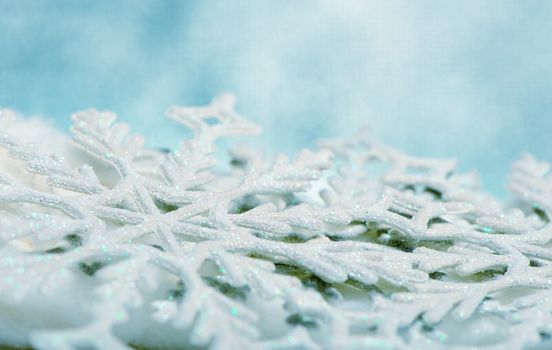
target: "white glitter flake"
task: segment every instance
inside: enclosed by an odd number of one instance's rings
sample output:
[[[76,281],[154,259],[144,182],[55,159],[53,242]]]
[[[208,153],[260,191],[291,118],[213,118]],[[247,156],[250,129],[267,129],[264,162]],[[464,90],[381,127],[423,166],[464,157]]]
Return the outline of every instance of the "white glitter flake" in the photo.
[[[72,142],[78,149],[61,148],[65,138],[45,140],[38,129],[30,144],[20,138],[25,122],[8,110],[0,111],[1,135],[0,174],[0,344],[48,350],[91,349],[204,349],[522,349],[546,345],[552,334],[552,228],[552,179],[549,165],[526,156],[514,164],[509,188],[518,199],[503,205],[479,189],[475,174],[455,174],[455,161],[410,157],[372,140],[365,132],[343,139],[320,141],[318,151],[303,151],[293,160],[279,155],[270,163],[256,150],[241,146],[230,150],[232,160],[226,171],[215,169],[215,142],[221,137],[257,134],[260,129],[235,113],[233,95],[221,95],[205,108],[172,107],[167,115],[195,133],[174,152],[143,148],[144,141],[111,113],[89,110],[73,114]],[[57,155],[47,152],[57,147],[65,154]]]

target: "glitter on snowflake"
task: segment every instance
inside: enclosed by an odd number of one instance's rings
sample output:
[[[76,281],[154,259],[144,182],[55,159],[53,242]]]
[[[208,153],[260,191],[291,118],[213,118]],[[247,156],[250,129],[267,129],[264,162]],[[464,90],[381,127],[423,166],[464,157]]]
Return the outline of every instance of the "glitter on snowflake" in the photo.
[[[88,110],[73,114],[72,146],[66,146],[66,137],[35,121],[24,120],[7,110],[0,111],[0,344],[48,350],[97,349],[445,349],[495,348],[522,349],[545,344],[552,333],[552,227],[552,178],[549,165],[527,155],[514,164],[509,188],[518,199],[506,205],[498,202],[480,190],[476,174],[455,174],[455,161],[411,157],[374,141],[365,131],[344,139],[321,140],[316,151],[303,150],[294,160],[282,155],[269,162],[257,150],[241,146],[230,149],[230,165],[216,168],[215,143],[221,137],[257,134],[260,129],[234,112],[234,96],[222,94],[206,107],[168,109],[169,116],[195,133],[172,152],[145,148],[143,140],[111,113]]]

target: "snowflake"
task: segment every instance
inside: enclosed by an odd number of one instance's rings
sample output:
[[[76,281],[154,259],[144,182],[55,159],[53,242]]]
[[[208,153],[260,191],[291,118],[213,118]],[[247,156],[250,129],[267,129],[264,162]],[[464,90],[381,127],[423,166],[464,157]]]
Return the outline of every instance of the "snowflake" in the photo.
[[[514,164],[509,189],[519,199],[503,205],[480,190],[476,174],[455,174],[455,161],[411,157],[375,141],[364,131],[345,139],[321,140],[316,151],[303,150],[294,160],[280,154],[269,162],[258,150],[242,146],[230,149],[231,161],[224,167],[216,166],[216,141],[221,137],[257,134],[260,129],[235,113],[233,95],[221,95],[206,107],[168,109],[169,117],[192,130],[194,135],[174,151],[144,148],[144,141],[111,113],[89,110],[73,114],[72,149],[64,146],[65,137],[23,120],[8,110],[1,110],[0,203],[0,343],[46,350],[95,349],[411,349],[526,348],[545,345],[552,334],[552,228],[552,179],[549,166],[527,155]],[[33,144],[23,140],[30,132]]]

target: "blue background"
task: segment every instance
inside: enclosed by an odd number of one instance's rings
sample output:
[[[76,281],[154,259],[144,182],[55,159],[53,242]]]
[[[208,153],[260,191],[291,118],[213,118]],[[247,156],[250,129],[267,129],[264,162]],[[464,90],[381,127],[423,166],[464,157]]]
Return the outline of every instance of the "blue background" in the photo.
[[[91,107],[113,110],[149,139],[150,144],[176,146],[183,130],[163,118],[164,111],[172,104],[203,104],[222,91],[232,91],[238,95],[238,111],[263,126],[266,135],[255,142],[272,151],[280,150],[288,153],[313,144],[315,138],[347,134],[366,123],[380,140],[416,155],[459,158],[463,170],[474,168],[481,172],[486,188],[502,197],[510,163],[526,150],[545,160],[552,160],[552,38],[552,2],[546,1],[252,1],[42,1],[0,0],[0,106],[16,109],[27,115],[39,115],[51,118],[57,126],[67,129],[72,111]]]

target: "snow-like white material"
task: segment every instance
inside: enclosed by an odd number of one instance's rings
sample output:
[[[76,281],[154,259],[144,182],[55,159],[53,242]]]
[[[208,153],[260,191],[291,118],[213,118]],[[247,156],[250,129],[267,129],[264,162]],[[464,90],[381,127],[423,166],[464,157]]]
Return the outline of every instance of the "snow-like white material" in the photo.
[[[168,116],[193,130],[195,137],[184,141],[179,150],[170,152],[143,148],[143,141],[111,113],[89,110],[73,114],[72,147],[64,135],[36,121],[24,121],[8,110],[0,111],[1,130],[0,179],[0,344],[56,350],[89,348],[100,349],[128,349],[134,347],[157,349],[209,348],[214,349],[438,349],[497,348],[520,349],[545,344],[552,331],[552,227],[552,179],[548,174],[550,166],[527,156],[514,164],[510,190],[520,199],[505,206],[478,189],[476,174],[455,174],[455,161],[411,157],[376,142],[363,132],[345,139],[321,141],[316,152],[304,150],[293,161],[282,155],[270,163],[256,150],[241,146],[231,150],[232,161],[226,172],[213,170],[217,138],[258,133],[257,127],[234,113],[232,95],[221,95],[206,107],[169,109]]]

